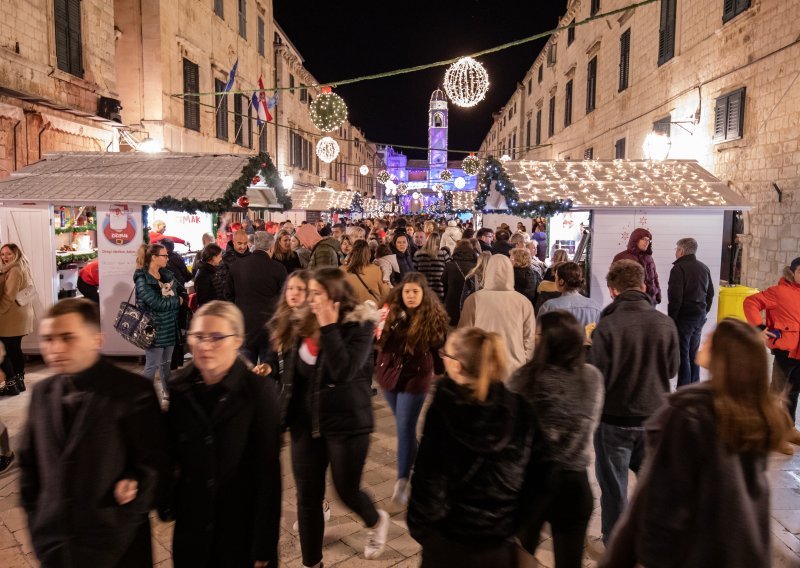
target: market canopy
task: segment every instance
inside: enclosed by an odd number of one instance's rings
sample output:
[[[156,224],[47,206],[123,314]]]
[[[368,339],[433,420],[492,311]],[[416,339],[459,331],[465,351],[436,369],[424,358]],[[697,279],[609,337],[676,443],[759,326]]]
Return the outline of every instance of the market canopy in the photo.
[[[715,177],[695,161],[683,160],[658,161],[636,160],[536,161],[535,160],[506,161],[503,165],[506,173],[519,195],[518,203],[542,201],[571,200],[574,209],[641,208],[687,208],[750,209],[747,200],[729,188],[727,184]],[[474,209],[475,192],[453,192],[453,209]]]

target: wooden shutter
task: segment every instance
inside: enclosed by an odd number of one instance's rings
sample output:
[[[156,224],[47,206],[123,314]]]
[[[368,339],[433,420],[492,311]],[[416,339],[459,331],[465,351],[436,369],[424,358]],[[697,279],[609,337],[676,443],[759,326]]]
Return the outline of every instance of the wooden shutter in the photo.
[[[588,63],[587,76],[587,85],[586,108],[586,112],[587,114],[593,111],[596,107],[596,95],[597,73],[597,58],[595,57]]]
[[[81,0],[54,0],[54,19],[57,67],[62,70],[78,77],[83,77],[82,52]]]
[[[184,125],[186,128],[198,131],[200,130],[200,117],[199,96],[184,95]],[[184,93],[199,93],[199,66],[184,57],[183,62]]]
[[[530,148],[531,142],[531,120],[529,117],[526,123],[526,140],[525,147],[526,145],[526,150]]]
[[[555,131],[555,97],[551,97],[550,100],[549,115],[548,136],[550,137],[554,135]]]
[[[740,139],[743,135],[743,126],[745,95],[745,90],[741,89],[727,96],[726,127],[726,140]]]
[[[234,121],[235,143],[239,145],[243,145],[243,127],[242,114],[243,110],[242,103],[243,98],[239,95],[234,95]]]
[[[543,110],[539,109],[536,116],[536,128],[535,143],[537,146],[541,145],[541,141],[542,111]]]
[[[628,88],[629,82],[630,54],[630,45],[631,31],[629,27],[620,37],[620,53],[619,76],[619,92],[620,92]]]
[[[674,52],[676,25],[676,0],[661,0],[661,15],[659,35],[659,52],[658,65],[661,65],[674,57]]]
[[[246,28],[246,0],[238,0],[238,14],[239,34],[242,38],[247,39]]]
[[[749,8],[751,4],[751,0],[724,0],[723,5],[723,23],[724,23],[732,19]]]
[[[590,147],[585,149],[584,154],[584,160],[589,160],[593,159],[593,147]]]
[[[216,133],[216,137],[222,140],[228,141],[228,95],[215,95],[216,118],[215,116]],[[225,82],[215,78],[215,90],[217,93],[224,91]]]
[[[565,103],[564,122],[564,126],[567,127],[571,125],[572,119],[573,95],[573,81],[571,80],[566,83]]]
[[[224,4],[223,0],[214,0],[214,11],[217,16],[224,19]]]
[[[626,139],[624,138],[616,141],[615,146],[615,159],[625,159],[626,149]]]
[[[262,17],[258,15],[257,24],[257,34],[258,52],[261,56],[265,56],[265,32],[264,21]]]
[[[714,141],[724,141],[726,135],[727,115],[726,117],[727,103],[727,97],[722,97],[716,100],[715,108],[714,129]]]
[[[69,43],[69,27],[67,11],[67,0],[55,0],[54,5],[54,17],[57,65],[59,69],[66,72],[70,72]]]

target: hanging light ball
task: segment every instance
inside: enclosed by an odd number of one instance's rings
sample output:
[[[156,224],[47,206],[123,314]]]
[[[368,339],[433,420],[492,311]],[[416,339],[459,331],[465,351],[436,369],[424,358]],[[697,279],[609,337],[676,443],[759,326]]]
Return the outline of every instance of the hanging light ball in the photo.
[[[380,183],[385,185],[390,181],[391,177],[389,173],[385,170],[381,170],[376,176],[377,181]]]
[[[326,163],[331,163],[338,157],[340,149],[338,144],[333,138],[326,136],[319,140],[316,146],[316,153],[320,160]]]
[[[401,195],[405,195],[409,192],[408,191],[406,183],[402,182],[397,185],[397,190]]]
[[[487,71],[479,62],[469,57],[463,57],[449,67],[445,73],[444,82],[444,88],[451,101],[458,106],[465,107],[473,107],[484,99],[489,86],[489,79]]]
[[[347,107],[343,99],[338,95],[330,91],[330,87],[324,87],[320,95],[313,100],[309,107],[309,115],[312,122],[318,129],[324,132],[331,132],[338,129],[344,122],[347,118],[348,114]]]
[[[366,165],[361,165],[359,169],[359,173],[363,176],[367,175],[369,172],[369,167]]]
[[[452,181],[453,176],[449,169],[445,169],[441,171],[440,175],[440,179],[441,179],[446,182]]]
[[[463,177],[460,176],[455,178],[454,183],[455,188],[460,190],[464,188],[466,184],[466,183]]]
[[[390,179],[385,182],[385,186],[388,191],[392,191],[393,192],[397,190],[397,185]]]
[[[477,175],[480,169],[480,160],[477,156],[469,155],[462,160],[462,168],[466,174],[470,176]]]

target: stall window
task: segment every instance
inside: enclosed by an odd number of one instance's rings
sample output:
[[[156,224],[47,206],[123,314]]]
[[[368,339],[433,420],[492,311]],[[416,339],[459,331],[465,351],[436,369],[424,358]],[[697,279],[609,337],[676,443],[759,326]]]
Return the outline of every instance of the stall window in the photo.
[[[56,54],[58,69],[78,77],[83,77],[82,52],[81,7],[81,0],[55,0],[54,7]]]
[[[723,0],[723,24],[734,18],[739,14],[747,10],[751,5],[751,0]]]
[[[743,88],[716,99],[714,125],[714,142],[720,142],[742,138],[743,134],[745,98],[745,89]]]
[[[661,0],[661,8],[659,34],[658,64],[659,66],[670,60],[674,57],[676,28],[676,6],[677,0]]]
[[[222,140],[228,141],[228,94],[216,94],[215,97],[215,103],[216,113],[215,117],[216,137]],[[226,83],[220,79],[215,79],[215,92],[220,93],[224,91]]]
[[[185,128],[197,131],[200,131],[200,115],[199,96],[193,95],[184,95],[184,124]],[[185,58],[183,60],[183,81],[184,93],[199,93],[199,69],[198,65]]]
[[[631,31],[629,27],[620,37],[620,52],[619,75],[619,86],[618,91],[621,92],[627,89],[629,85],[630,55],[630,45]]]

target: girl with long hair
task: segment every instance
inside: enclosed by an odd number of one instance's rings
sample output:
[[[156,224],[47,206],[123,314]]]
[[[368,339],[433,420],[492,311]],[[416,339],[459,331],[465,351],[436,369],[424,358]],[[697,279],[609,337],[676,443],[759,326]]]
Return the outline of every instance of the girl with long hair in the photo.
[[[516,549],[511,540],[518,530],[534,435],[530,413],[524,399],[503,387],[508,371],[505,348],[499,335],[476,328],[461,328],[451,333],[441,352],[447,376],[439,381],[431,404],[426,415],[424,430],[415,464],[407,520],[411,536],[422,545],[422,568],[444,566],[509,568],[517,566]]]
[[[554,311],[537,318],[537,340],[532,360],[516,371],[509,382],[509,389],[522,395],[531,406],[538,426],[543,432],[542,454],[539,458],[553,465],[554,470],[547,487],[532,487],[533,502],[528,511],[535,511],[526,521],[520,536],[520,543],[531,555],[535,554],[542,524],[546,520],[551,526],[556,568],[580,568],[582,564],[585,534],[593,508],[593,497],[589,482],[590,446],[602,409],[603,393],[603,377],[597,368],[584,363],[584,332],[577,320],[568,312]]]
[[[391,245],[391,250],[395,255],[399,271],[398,277],[402,278],[407,273],[416,271],[410,247],[410,239],[407,234],[403,232],[399,233],[396,232],[393,237]]]
[[[367,240],[356,240],[349,255],[347,265],[342,267],[345,272],[347,280],[360,302],[372,301],[378,307],[382,306],[384,298],[388,292],[389,288],[384,282],[381,269],[370,262],[370,251]]]
[[[711,380],[686,386],[669,396],[664,407],[647,422],[646,461],[632,500],[612,536],[607,553],[600,566],[607,567],[660,566],[669,557],[671,565],[689,568],[712,566],[741,567],[768,566],[771,560],[770,505],[770,487],[766,474],[768,453],[779,448],[792,426],[778,394],[770,391],[767,355],[760,335],[745,322],[725,318],[697,354],[697,363],[710,371]]]
[[[401,283],[393,289],[387,299],[388,311],[378,345],[380,351],[377,358],[376,379],[395,417],[397,433],[398,457],[398,477],[391,499],[398,505],[405,506],[408,500],[410,475],[417,448],[416,428],[419,416],[434,375],[443,373],[442,361],[438,356],[438,349],[443,346],[448,329],[449,318],[438,298],[431,290],[424,275],[417,273],[411,273],[406,275]]]
[[[424,246],[415,253],[414,257],[414,261],[417,271],[423,274],[427,279],[428,284],[432,291],[436,293],[440,300],[444,300],[444,274],[447,261],[451,259],[448,250],[440,248],[441,237],[439,233],[433,233],[428,236]]]
[[[0,390],[0,396],[14,396],[25,390],[25,360],[21,345],[23,337],[32,332],[34,315],[32,302],[22,304],[17,300],[20,292],[33,285],[30,263],[20,247],[13,243],[8,243],[0,247],[0,340],[5,348],[6,356],[2,366],[5,376],[5,384]]]
[[[488,262],[492,255],[490,251],[484,251],[479,254],[477,261],[473,269],[466,274],[465,281],[460,300],[460,310],[463,309],[464,301],[473,293],[483,288],[484,284],[484,278]]]
[[[288,274],[292,274],[294,271],[302,268],[302,264],[298,255],[292,247],[292,235],[288,230],[282,229],[277,232],[272,254],[272,258],[284,265]]]
[[[320,506],[325,496],[326,472],[330,464],[333,483],[340,500],[360,517],[369,529],[364,552],[366,559],[378,558],[384,549],[390,521],[388,513],[375,508],[371,498],[360,487],[363,467],[366,460],[373,423],[371,400],[372,354],[374,325],[379,313],[367,304],[359,304],[342,270],[335,268],[321,268],[310,274],[296,272],[288,279],[283,297],[269,326],[273,355],[268,358],[273,376],[279,379],[281,394],[281,413],[291,433],[292,466],[297,488],[298,520],[303,564],[307,567],[321,567],[325,513]],[[307,294],[307,305],[301,298]]]

